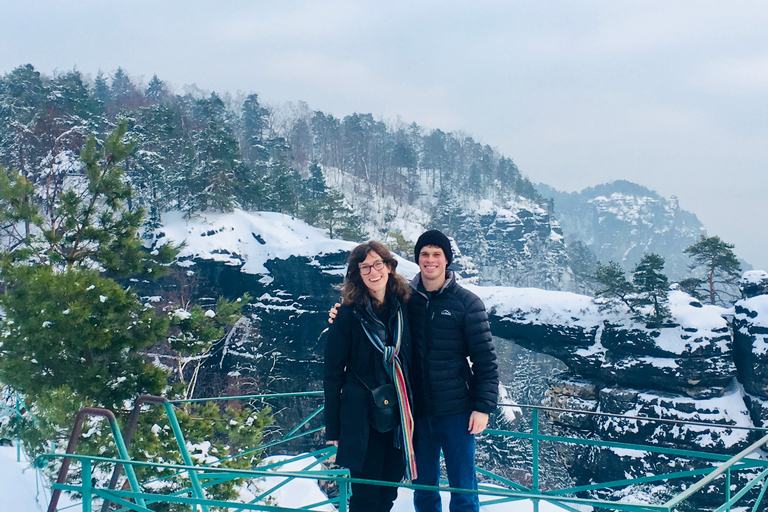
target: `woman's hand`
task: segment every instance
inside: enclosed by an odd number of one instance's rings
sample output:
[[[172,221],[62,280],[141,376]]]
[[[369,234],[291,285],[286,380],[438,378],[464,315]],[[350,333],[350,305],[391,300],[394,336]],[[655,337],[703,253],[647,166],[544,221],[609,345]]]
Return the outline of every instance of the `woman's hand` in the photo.
[[[341,305],[340,303],[336,303],[331,309],[329,312],[329,317],[328,321],[331,325],[332,324],[337,315],[338,311],[338,309]]]
[[[338,447],[339,443],[339,441],[337,440],[332,440],[327,442],[328,444],[333,446]]]

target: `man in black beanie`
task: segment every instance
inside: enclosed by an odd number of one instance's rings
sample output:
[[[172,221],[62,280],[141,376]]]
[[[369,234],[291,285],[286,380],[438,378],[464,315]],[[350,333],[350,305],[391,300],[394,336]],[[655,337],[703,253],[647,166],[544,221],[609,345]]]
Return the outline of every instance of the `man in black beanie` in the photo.
[[[415,247],[415,258],[421,272],[411,282],[413,292],[408,304],[413,346],[413,361],[411,372],[414,400],[416,459],[418,477],[413,483],[437,487],[440,474],[440,453],[443,452],[450,487],[477,490],[477,481],[474,469],[475,436],[487,427],[489,415],[496,406],[498,390],[498,369],[486,311],[482,301],[474,294],[456,283],[454,273],[447,269],[453,258],[450,240],[439,230],[430,230],[420,236]],[[443,508],[438,491],[415,490],[414,505],[417,512],[438,512]],[[450,512],[477,512],[479,508],[478,494],[452,493]]]

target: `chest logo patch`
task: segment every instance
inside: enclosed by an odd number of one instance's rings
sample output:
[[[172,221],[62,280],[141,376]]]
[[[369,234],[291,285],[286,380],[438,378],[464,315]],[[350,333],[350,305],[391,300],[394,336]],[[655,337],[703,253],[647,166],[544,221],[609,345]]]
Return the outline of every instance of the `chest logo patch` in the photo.
[[[442,310],[440,314],[443,316],[452,316],[450,311],[445,309],[443,310]]]

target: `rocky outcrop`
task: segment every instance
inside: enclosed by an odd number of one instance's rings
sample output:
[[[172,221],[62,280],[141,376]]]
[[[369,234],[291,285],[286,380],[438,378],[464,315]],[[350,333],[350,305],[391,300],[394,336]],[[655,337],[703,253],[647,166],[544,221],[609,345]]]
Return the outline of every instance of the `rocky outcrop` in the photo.
[[[510,202],[504,205],[497,205],[487,200],[482,200],[474,211],[467,211],[461,224],[454,227],[448,226],[447,232],[454,235],[463,255],[471,257],[479,272],[481,285],[537,286],[548,290],[572,289],[573,273],[563,240],[563,234],[559,225],[546,209],[531,202],[520,203]]]
[[[563,361],[575,375],[600,381],[609,386],[660,390],[700,399],[722,396],[736,374],[736,368],[733,360],[731,334],[722,308],[702,305],[683,292],[670,291],[670,307],[674,323],[662,328],[649,329],[618,306],[610,310],[604,309],[588,297],[562,292],[548,292],[532,289],[479,289],[475,292],[484,293],[491,310],[492,328],[495,335],[510,339],[531,350],[552,355]]]
[[[739,375],[739,380],[743,383],[745,390],[759,398],[751,402],[753,414],[758,418],[765,418],[764,407],[757,405],[760,400],[768,399],[768,295],[759,293],[768,292],[768,274],[762,271],[750,271],[745,274],[740,283],[740,287],[745,298],[737,302],[734,307],[733,331],[734,341],[734,357]]]
[[[768,294],[768,273],[748,271],[740,284],[745,296],[733,309],[704,305],[679,290],[669,291],[671,320],[661,328],[648,328],[619,307],[605,308],[587,296],[530,289],[474,288],[489,308],[493,334],[510,339],[531,350],[555,356],[569,368],[566,372],[550,377],[543,405],[563,410],[546,410],[555,431],[561,435],[683,450],[729,455],[739,452],[762,434],[754,428],[768,425]],[[557,449],[570,476],[577,485],[599,481],[631,479],[656,474],[707,467],[707,462],[687,456],[653,453],[648,450],[568,445]],[[722,489],[712,487],[690,504],[686,510],[709,510],[712,503],[723,503]],[[622,491],[646,496],[652,501],[661,502],[670,497],[669,490],[659,493],[660,486],[638,487]],[[733,475],[743,486],[751,476]],[[619,493],[610,499],[621,499]]]

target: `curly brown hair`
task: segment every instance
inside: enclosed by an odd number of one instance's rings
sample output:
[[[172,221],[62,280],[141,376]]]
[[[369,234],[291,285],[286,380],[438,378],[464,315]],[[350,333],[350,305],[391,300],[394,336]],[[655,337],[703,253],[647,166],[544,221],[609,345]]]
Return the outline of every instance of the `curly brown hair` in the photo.
[[[362,303],[369,292],[361,276],[359,266],[372,251],[379,255],[390,270],[386,288],[387,294],[394,294],[401,303],[405,303],[409,298],[411,289],[410,285],[404,277],[396,272],[398,262],[385,245],[377,241],[372,240],[359,245],[352,250],[348,258],[346,275],[342,288],[342,296],[344,304]]]

